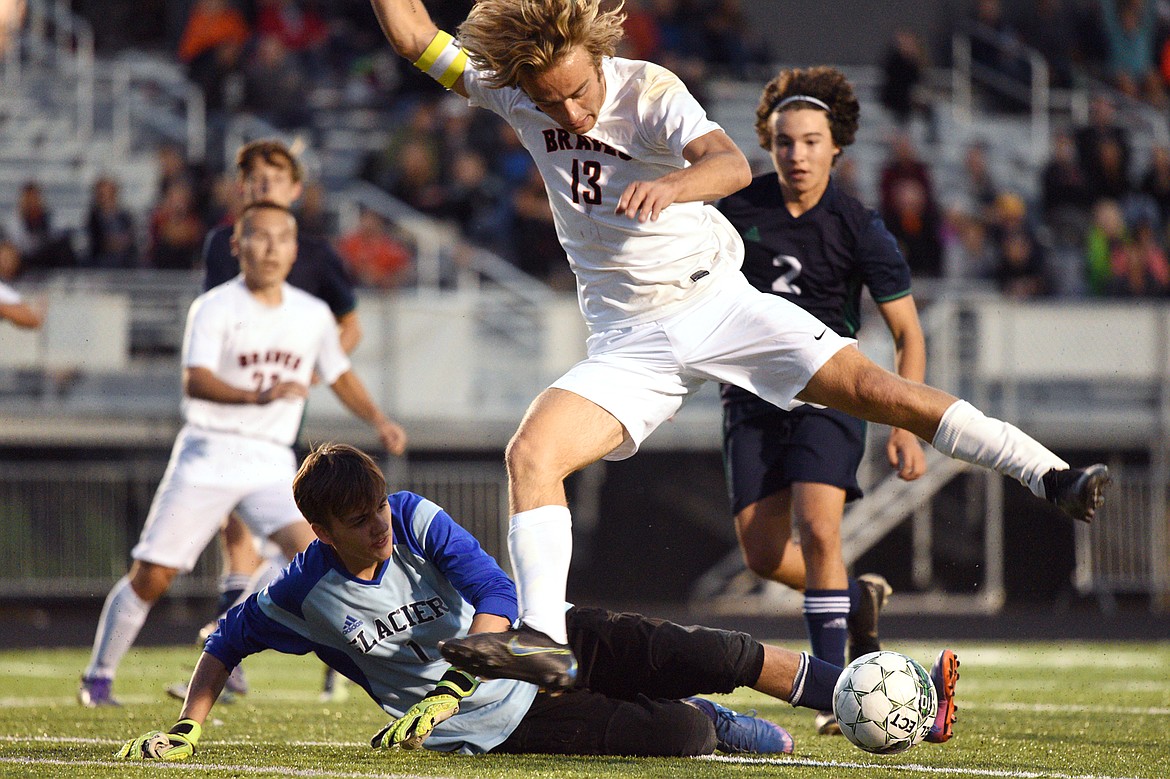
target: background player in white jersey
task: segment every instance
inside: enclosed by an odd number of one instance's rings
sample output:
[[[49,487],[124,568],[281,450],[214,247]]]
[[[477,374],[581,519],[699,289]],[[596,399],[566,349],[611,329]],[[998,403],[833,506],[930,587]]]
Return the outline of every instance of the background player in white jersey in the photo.
[[[943,391],[899,377],[862,356],[853,339],[840,336],[794,304],[752,288],[740,272],[744,244],[724,217],[703,202],[724,197],[751,183],[750,167],[740,151],[673,74],[655,64],[613,57],[622,33],[621,6],[602,12],[599,0],[479,0],[458,29],[462,47],[435,26],[420,1],[371,0],[379,21],[395,50],[451,90],[504,117],[532,155],[546,185],[558,235],[577,279],[579,302],[590,329],[586,357],[533,401],[507,449],[511,519],[509,546],[520,597],[522,625],[517,636],[483,634],[445,644],[445,657],[471,673],[524,679],[553,687],[573,684],[572,657],[557,667],[543,661],[549,654],[510,651],[515,639],[525,646],[565,647],[564,595],[572,548],[571,523],[563,482],[566,476],[597,460],[629,458],[645,438],[709,380],[735,384],[784,409],[811,402],[910,431],[947,454],[1010,475],[1080,519],[1089,520],[1100,503],[1107,476],[1105,465],[1076,470],[1027,435]]]
[[[267,648],[296,655],[312,652],[357,684],[394,720],[372,738],[374,748],[426,748],[445,752],[666,756],[707,754],[717,748],[732,752],[791,752],[792,739],[780,726],[691,696],[748,686],[801,706],[827,706],[840,668],[801,654],[761,644],[744,633],[678,625],[637,615],[574,607],[567,610],[570,640],[583,662],[575,688],[558,696],[509,678],[481,682],[442,661],[437,645],[456,636],[506,630],[517,614],[516,591],[510,579],[472,537],[435,503],[410,492],[387,493],[384,477],[370,457],[348,445],[326,444],[309,453],[293,482],[296,502],[318,537],[273,583],[228,613],[208,641],[194,671],[178,723],[166,734],[151,732],[129,742],[117,753],[120,758],[179,760],[192,756],[206,720],[231,669],[243,656]],[[943,650],[933,672],[943,701],[953,702],[959,662],[950,650]],[[952,735],[954,705],[946,705],[928,738],[941,742]]]
[[[185,423],[177,437],[168,466],[154,498],[129,571],[109,592],[99,621],[90,662],[83,675],[78,699],[86,706],[114,704],[110,689],[117,667],[138,634],[152,605],[166,592],[177,573],[190,570],[231,510],[237,510],[256,536],[273,540],[289,559],[307,546],[314,536],[293,501],[291,487],[297,464],[291,447],[299,427],[312,374],[315,370],[349,410],[372,426],[387,449],[403,434],[399,426],[381,414],[340,346],[335,321],[326,304],[284,282],[296,256],[296,221],[287,208],[268,201],[247,206],[237,222],[232,242],[241,262],[242,275],[199,296],[189,310],[182,352]]]

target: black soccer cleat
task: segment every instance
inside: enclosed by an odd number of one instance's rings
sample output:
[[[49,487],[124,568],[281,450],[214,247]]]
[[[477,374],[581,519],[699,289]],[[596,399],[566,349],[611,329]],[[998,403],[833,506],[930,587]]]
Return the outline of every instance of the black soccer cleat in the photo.
[[[564,690],[572,687],[577,677],[578,663],[570,647],[555,641],[545,634],[522,624],[518,629],[492,633],[479,633],[441,642],[438,646],[443,657],[456,667],[470,674],[487,678],[511,678],[538,685],[548,690]]]
[[[893,591],[886,579],[878,573],[867,573],[856,577],[861,590],[861,598],[857,609],[847,617],[848,639],[848,659],[850,663],[863,655],[882,650],[878,634],[878,620],[881,611]]]
[[[1042,478],[1046,499],[1075,519],[1086,522],[1091,522],[1095,516],[1096,510],[1104,504],[1104,490],[1111,482],[1107,466],[1103,464],[1096,464],[1083,468],[1075,468],[1064,470],[1049,470]]]

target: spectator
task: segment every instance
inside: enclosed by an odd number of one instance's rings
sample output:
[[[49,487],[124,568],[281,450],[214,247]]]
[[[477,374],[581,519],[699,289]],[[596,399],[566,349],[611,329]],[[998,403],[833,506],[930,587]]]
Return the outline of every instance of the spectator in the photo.
[[[926,52],[921,40],[912,30],[900,29],[895,31],[883,57],[882,70],[882,80],[879,96],[881,104],[889,111],[901,126],[907,125],[913,113],[928,106],[921,95],[922,82],[927,66]]]
[[[22,264],[29,273],[41,274],[45,271],[62,268],[70,268],[76,265],[75,257],[68,234],[54,229],[51,214],[45,201],[41,185],[35,181],[28,181],[22,187],[17,206],[17,211],[9,219],[6,230],[8,238],[19,250]]]
[[[1074,62],[1078,55],[1076,44],[1078,34],[1072,9],[1066,9],[1063,0],[1033,0],[1032,7],[1020,15],[1016,23],[1022,42],[1039,52],[1044,58],[1049,70],[1050,85],[1059,88],[1069,88],[1073,86]]]
[[[998,237],[998,255],[995,275],[998,288],[1003,295],[1013,299],[1030,299],[1046,294],[1048,290],[1047,271],[1042,248],[1031,234],[1026,230],[1017,228],[1001,233]]]
[[[285,50],[290,52],[301,69],[316,80],[322,78],[327,72],[326,51],[329,34],[328,27],[324,19],[312,3],[299,2],[295,0],[259,0],[256,24],[258,34],[277,39]]]
[[[893,212],[895,188],[904,180],[909,179],[920,183],[930,206],[934,207],[935,201],[933,183],[929,168],[920,158],[908,133],[904,131],[898,131],[893,134],[891,142],[891,156],[881,169],[880,178],[880,209],[884,214]]]
[[[191,188],[185,182],[177,181],[169,186],[151,215],[150,226],[151,247],[150,252],[150,268],[176,270],[189,270],[195,267],[200,251],[205,228],[195,209]]]
[[[1148,219],[1142,218],[1133,227],[1133,241],[1116,246],[1110,256],[1110,276],[1106,290],[1108,295],[1120,297],[1142,297],[1165,296],[1170,289],[1170,262],[1163,247],[1159,244],[1153,223]]]
[[[626,17],[623,23],[624,36],[619,44],[619,56],[640,60],[656,60],[662,48],[662,32],[656,16],[647,9],[648,0],[627,0],[624,7]]]
[[[308,81],[298,62],[292,56],[277,37],[265,35],[258,40],[253,53],[244,68],[244,105],[278,127],[287,129],[302,127],[308,124],[311,118],[305,98],[308,88]]]
[[[512,203],[514,218],[513,229],[516,263],[522,271],[558,289],[571,289],[574,282],[565,253],[559,242],[553,222],[553,216],[542,179],[536,167],[531,167],[525,181],[514,193]]]
[[[947,279],[970,281],[992,278],[997,265],[997,254],[990,237],[988,225],[983,218],[976,216],[963,206],[955,203],[944,210],[941,235],[944,275]]]
[[[1075,142],[1069,132],[1059,131],[1053,135],[1051,146],[1051,157],[1041,173],[1041,197],[1044,220],[1049,223],[1066,218],[1083,223],[1093,200],[1088,180],[1078,160]]]
[[[1030,67],[1022,49],[1022,44],[1019,34],[1004,16],[1000,0],[976,0],[969,23],[972,64],[1018,84],[1030,83]],[[992,104],[1003,110],[1018,110],[1024,107],[1019,101],[998,90],[991,97]]]
[[[1108,57],[1106,62],[1107,72],[1117,89],[1130,97],[1142,99],[1158,107],[1166,105],[1166,95],[1156,63],[1155,42],[1157,21],[1155,0],[1100,0],[1099,5],[1107,46]]]
[[[1086,235],[1085,272],[1088,289],[1092,294],[1100,296],[1108,294],[1113,274],[1113,258],[1124,254],[1131,241],[1120,205],[1115,200],[1103,199],[1095,203],[1092,214],[1092,223]]]
[[[489,172],[486,161],[480,154],[468,148],[457,153],[452,164],[445,195],[445,209],[447,216],[455,220],[466,237],[478,244],[499,250],[504,248],[501,244],[507,233],[507,201],[501,182]]]
[[[707,6],[698,17],[701,21],[701,31],[705,41],[706,63],[716,70],[736,78],[745,78],[751,66],[766,64],[769,59],[766,44],[744,15],[741,0],[710,0]]]
[[[1134,190],[1128,174],[1126,154],[1116,139],[1103,136],[1096,144],[1094,162],[1089,180],[1090,192],[1094,199],[1108,198],[1124,201]]]
[[[443,217],[445,201],[438,160],[431,145],[419,140],[411,140],[401,147],[395,165],[393,180],[388,189],[390,194],[423,213],[437,217]]]
[[[963,165],[965,194],[976,208],[983,218],[990,218],[988,212],[993,206],[1000,193],[1000,189],[993,176],[989,165],[987,142],[977,141],[969,144],[965,152]]]
[[[400,287],[407,281],[413,266],[412,251],[390,234],[382,217],[372,210],[362,208],[356,228],[338,240],[337,250],[355,280],[361,285],[385,290]]]
[[[94,182],[92,200],[87,219],[88,253],[84,265],[95,268],[132,268],[138,265],[138,251],[134,221],[129,211],[119,203],[119,185],[112,177],[104,176]]]
[[[208,111],[219,111],[230,107],[229,84],[231,77],[239,72],[244,47],[250,36],[250,30],[244,16],[226,0],[196,0],[180,39],[178,57],[187,67],[189,76],[203,91]]]
[[[1151,150],[1151,157],[1149,166],[1143,175],[1139,187],[1140,192],[1152,199],[1157,206],[1159,215],[1159,225],[1164,227],[1170,223],[1170,149],[1162,145],[1156,145]]]
[[[1091,192],[1095,197],[1100,190],[1102,182],[1116,177],[1118,170],[1128,175],[1131,158],[1131,145],[1129,131],[1116,121],[1116,109],[1111,95],[1099,91],[1090,99],[1088,124],[1075,130],[1074,135],[1079,163],[1085,174]],[[1114,147],[1104,153],[1100,150],[1103,145]],[[1112,171],[1102,170],[1107,164]]]

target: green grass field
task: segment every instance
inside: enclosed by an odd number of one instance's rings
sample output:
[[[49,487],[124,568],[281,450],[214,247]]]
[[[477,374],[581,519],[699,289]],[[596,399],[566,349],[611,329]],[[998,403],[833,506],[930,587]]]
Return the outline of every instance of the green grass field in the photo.
[[[133,650],[120,670],[116,691],[123,708],[86,710],[75,703],[76,680],[89,652],[75,649],[0,652],[0,777],[130,777],[172,775],[220,777],[497,777],[512,779],[595,777],[798,777],[802,779],[876,779],[921,776],[962,777],[1050,777],[1059,779],[1165,779],[1170,776],[1170,644],[1090,643],[961,643],[953,645],[962,661],[956,738],[943,746],[924,744],[894,758],[870,756],[839,738],[816,737],[811,728],[811,713],[748,691],[718,699],[736,709],[754,709],[787,727],[796,738],[796,754],[780,758],[721,757],[690,760],[499,756],[466,757],[427,753],[374,753],[367,739],[385,723],[380,710],[359,691],[343,704],[321,704],[317,700],[322,668],[314,659],[264,653],[247,663],[252,692],[237,704],[217,706],[205,730],[199,753],[190,763],[145,765],[114,762],[110,756],[123,740],[173,723],[179,704],[163,695],[165,685],[188,675],[199,650],[187,647]],[[893,647],[929,664],[938,645],[900,643]]]

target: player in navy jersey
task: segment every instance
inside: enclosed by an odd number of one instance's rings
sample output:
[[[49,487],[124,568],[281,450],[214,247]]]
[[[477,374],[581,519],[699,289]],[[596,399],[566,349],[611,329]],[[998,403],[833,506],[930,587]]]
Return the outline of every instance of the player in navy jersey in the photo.
[[[839,335],[853,338],[858,330],[861,288],[867,287],[894,339],[897,374],[916,383],[925,380],[926,349],[911,290],[910,270],[893,237],[877,214],[838,188],[830,174],[845,147],[854,141],[860,109],[848,80],[832,67],[782,71],[763,89],[755,125],[761,147],[770,153],[775,170],[756,176],[749,186],[718,204],[745,241],[744,274],[756,289],[783,297],[807,310]],[[879,648],[876,616],[890,593],[889,584],[877,574],[848,578],[842,555],[840,530],[845,503],[862,496],[855,474],[864,452],[865,422],[836,410],[805,405],[791,410],[781,409],[736,386],[721,386],[724,409],[724,458],[737,534],[747,566],[758,575],[804,591],[804,616],[814,655],[836,665],[845,663],[847,628],[850,660]],[[916,435],[891,427],[886,447],[888,460],[901,479],[914,480],[925,472],[925,455]],[[818,733],[840,733],[831,711],[817,714]],[[791,539],[793,523],[799,531],[800,544]]]
[[[748,686],[800,706],[828,706],[840,668],[802,654],[759,643],[744,633],[676,625],[665,621],[589,608],[567,608],[569,642],[581,663],[573,690],[553,695],[529,683],[506,679],[481,681],[448,665],[437,650],[443,641],[469,634],[506,631],[518,616],[515,585],[476,541],[437,505],[410,491],[387,494],[384,476],[370,457],[350,446],[325,443],[307,456],[294,481],[293,497],[318,538],[270,585],[230,611],[207,642],[193,674],[178,723],[166,733],[151,732],[130,741],[118,752],[119,758],[181,760],[193,755],[203,725],[232,668],[245,656],[268,648],[295,655],[312,652],[361,687],[393,720],[370,741],[375,748],[425,748],[445,752],[666,756],[708,754],[716,748],[733,752],[791,752],[792,738],[776,724],[691,696]],[[958,661],[952,651],[943,649],[933,671],[941,702],[929,740],[944,741],[952,734]]]

